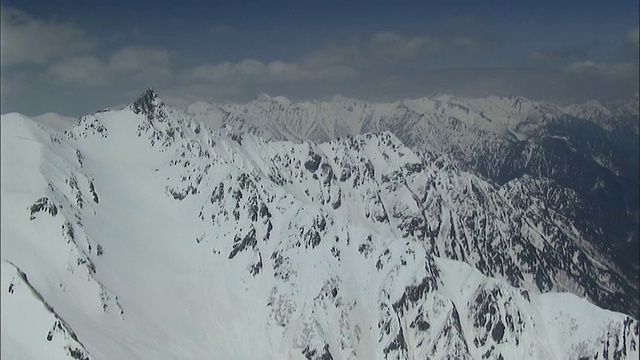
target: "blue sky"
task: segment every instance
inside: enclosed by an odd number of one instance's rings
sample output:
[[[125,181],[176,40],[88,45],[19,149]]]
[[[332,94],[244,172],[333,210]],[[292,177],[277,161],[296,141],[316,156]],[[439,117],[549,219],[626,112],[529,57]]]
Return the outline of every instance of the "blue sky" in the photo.
[[[515,95],[564,103],[592,99],[604,100],[631,96],[638,92],[638,1],[350,1],[131,1],[7,1],[2,1],[2,113],[17,111],[30,115],[51,111],[76,116],[112,105],[130,102],[147,87],[153,86],[168,103],[186,103],[198,100],[217,101],[246,101],[262,93],[300,99],[318,99],[337,94],[369,100],[395,100],[447,93],[460,96]]]

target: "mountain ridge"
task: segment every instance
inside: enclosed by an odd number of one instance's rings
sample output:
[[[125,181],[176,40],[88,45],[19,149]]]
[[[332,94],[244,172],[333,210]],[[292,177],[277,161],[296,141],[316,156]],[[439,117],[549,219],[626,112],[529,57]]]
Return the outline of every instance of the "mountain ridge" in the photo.
[[[637,354],[638,323],[630,317],[601,310],[570,295],[538,294],[533,275],[527,272],[521,290],[509,286],[507,276],[490,267],[490,251],[466,252],[463,234],[471,243],[487,235],[469,230],[517,231],[506,209],[553,229],[536,238],[523,232],[524,241],[496,236],[493,246],[498,271],[514,255],[498,244],[534,244],[530,239],[557,239],[563,229],[525,214],[532,207],[509,199],[524,197],[519,189],[505,190],[513,195],[496,194],[497,185],[458,168],[443,155],[413,152],[391,133],[357,135],[323,144],[272,142],[229,128],[216,131],[146,95],[146,103],[86,116],[64,134],[52,134],[17,115],[2,116],[3,169],[26,169],[16,179],[3,172],[2,256],[14,262],[77,334],[89,359],[136,355],[142,358],[194,357],[214,354],[228,358],[406,358],[421,357],[496,358],[550,356],[632,357]],[[462,262],[434,257],[447,251],[460,257],[476,254],[499,279],[489,278]],[[31,325],[38,337],[26,337],[27,343],[61,346],[60,359],[71,355],[75,348],[46,340],[45,328]],[[492,226],[489,215],[478,216],[478,202],[504,220]],[[473,219],[485,219],[484,225],[462,225]],[[2,302],[3,312],[19,310]],[[557,337],[537,329],[557,329]],[[29,249],[52,261],[40,261]],[[45,250],[39,240],[44,234],[48,241]],[[87,278],[96,291],[85,291]],[[427,244],[432,230],[436,246]],[[475,242],[481,249],[493,242]],[[538,195],[528,200],[547,202]],[[3,334],[17,332],[3,326]],[[16,294],[2,291],[3,299]],[[593,315],[583,319],[581,309]],[[616,278],[607,267],[603,274]],[[3,277],[2,289],[11,287]],[[16,147],[24,142],[33,148]],[[24,183],[23,178],[42,180]],[[592,264],[585,268],[604,270]]]
[[[626,275],[638,286],[638,262],[637,249],[640,244],[639,224],[640,210],[637,201],[640,184],[638,177],[640,160],[638,98],[601,103],[595,101],[567,106],[560,106],[519,97],[493,97],[466,99],[443,95],[436,98],[423,98],[378,104],[349,99],[291,102],[286,106],[265,96],[245,104],[210,105],[216,109],[197,113],[185,110],[195,117],[219,127],[230,127],[239,133],[248,132],[268,139],[319,142],[358,134],[390,131],[412,150],[444,154],[460,168],[501,184],[525,175],[542,179],[547,178],[576,192],[583,205],[582,212],[595,227],[602,229],[600,245],[605,249],[612,246]]]

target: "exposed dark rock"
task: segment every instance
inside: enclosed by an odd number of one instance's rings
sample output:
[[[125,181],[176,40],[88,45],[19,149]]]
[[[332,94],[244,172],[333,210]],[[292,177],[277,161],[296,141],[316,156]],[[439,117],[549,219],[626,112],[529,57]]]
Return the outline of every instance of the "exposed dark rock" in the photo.
[[[34,220],[37,216],[35,214],[39,212],[44,211],[48,212],[52,216],[56,216],[58,212],[58,209],[48,197],[42,197],[35,202],[29,209],[30,213],[30,220]]]

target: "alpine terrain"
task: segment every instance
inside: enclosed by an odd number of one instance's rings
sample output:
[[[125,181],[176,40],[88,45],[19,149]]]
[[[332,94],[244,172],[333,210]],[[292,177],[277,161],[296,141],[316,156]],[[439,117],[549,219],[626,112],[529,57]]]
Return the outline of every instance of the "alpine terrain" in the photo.
[[[375,104],[336,96],[325,101],[294,103],[284,98],[263,96],[245,105],[196,103],[182,109],[170,108],[150,89],[126,107],[83,116],[65,130],[48,129],[35,120],[16,113],[1,115],[1,318],[2,359],[633,359],[639,356],[638,297],[638,100],[607,104],[591,103],[563,107],[516,98],[461,99],[444,97]]]
[[[320,101],[292,102],[285,98],[263,95],[245,105],[194,103],[184,109],[194,117],[215,127],[230,127],[240,132],[250,132],[269,139],[323,142],[357,134],[391,132],[405,145],[417,153],[427,153],[431,157],[445,157],[457,168],[483,177],[506,189],[517,187],[524,200],[531,196],[545,198],[545,206],[571,219],[581,233],[579,244],[599,262],[616,269],[631,290],[626,300],[613,299],[593,293],[597,287],[585,291],[592,300],[603,307],[638,315],[638,281],[640,254],[639,153],[639,100],[637,95],[629,100],[602,104],[596,101],[562,107],[550,103],[536,102],[520,97],[500,98],[464,99],[448,96],[376,104],[338,96]],[[532,205],[525,200],[514,205],[524,209]],[[463,259],[469,255],[454,255],[455,259]],[[484,265],[475,263],[475,267],[482,270]],[[567,196],[558,197],[556,191]]]

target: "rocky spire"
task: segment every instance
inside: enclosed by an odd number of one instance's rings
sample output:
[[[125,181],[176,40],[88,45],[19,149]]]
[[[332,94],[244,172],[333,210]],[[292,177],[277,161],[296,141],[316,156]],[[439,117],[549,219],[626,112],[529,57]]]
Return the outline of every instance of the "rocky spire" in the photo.
[[[160,99],[155,91],[150,87],[144,92],[144,93],[140,95],[136,101],[131,104],[132,111],[137,114],[143,114],[150,120],[157,119],[161,121],[165,117],[162,109],[164,106],[164,102]]]

